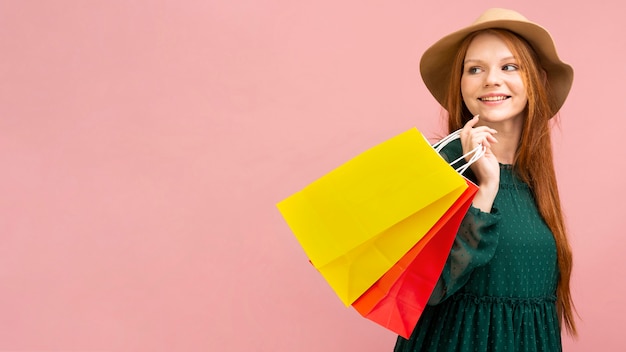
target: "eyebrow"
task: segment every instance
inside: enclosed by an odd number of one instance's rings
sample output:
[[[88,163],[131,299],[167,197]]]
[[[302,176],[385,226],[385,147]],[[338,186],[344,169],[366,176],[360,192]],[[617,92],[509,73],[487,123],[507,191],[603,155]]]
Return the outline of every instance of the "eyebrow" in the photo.
[[[477,59],[470,59],[472,58],[464,60],[464,63],[473,62],[483,62],[483,60]],[[510,56],[508,57],[503,58],[499,61],[504,61],[515,60],[517,59],[513,56]]]

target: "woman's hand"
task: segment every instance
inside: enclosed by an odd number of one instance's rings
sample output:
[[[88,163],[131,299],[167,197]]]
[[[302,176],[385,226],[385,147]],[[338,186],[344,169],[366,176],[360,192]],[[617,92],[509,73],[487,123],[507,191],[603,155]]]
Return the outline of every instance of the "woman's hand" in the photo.
[[[473,205],[485,212],[490,212],[493,205],[494,200],[499,188],[500,172],[499,163],[491,149],[491,145],[498,142],[494,135],[497,131],[487,126],[476,126],[479,121],[478,115],[466,123],[460,134],[461,141],[464,154],[469,152],[479,145],[485,146],[485,154],[470,166],[477,178],[479,189],[473,201]]]

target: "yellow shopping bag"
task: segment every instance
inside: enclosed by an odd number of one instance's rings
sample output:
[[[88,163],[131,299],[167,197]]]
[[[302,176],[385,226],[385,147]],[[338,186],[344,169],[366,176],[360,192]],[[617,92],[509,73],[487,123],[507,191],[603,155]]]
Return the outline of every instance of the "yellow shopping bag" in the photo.
[[[362,153],[279,203],[278,208],[308,257],[346,306],[350,305],[370,287],[423,237],[428,231],[467,188],[464,178],[458,173],[438,154],[417,129],[413,128],[382,143]]]

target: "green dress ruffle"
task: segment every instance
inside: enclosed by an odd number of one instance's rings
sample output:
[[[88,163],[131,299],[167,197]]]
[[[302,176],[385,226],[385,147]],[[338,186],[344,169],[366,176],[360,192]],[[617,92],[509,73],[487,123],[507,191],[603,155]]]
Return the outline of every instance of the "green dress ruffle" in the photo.
[[[561,336],[556,306],[556,292],[558,271],[555,241],[551,232],[538,212],[533,195],[529,187],[518,178],[510,165],[500,165],[500,187],[491,212],[487,214],[471,206],[461,225],[439,281],[418,323],[409,339],[398,337],[394,352],[424,351],[467,352],[513,351],[518,352],[544,351],[549,352],[562,351]],[[442,154],[448,160],[454,160],[461,152],[460,142],[456,141],[445,148]],[[470,179],[474,178],[469,169],[465,175]]]

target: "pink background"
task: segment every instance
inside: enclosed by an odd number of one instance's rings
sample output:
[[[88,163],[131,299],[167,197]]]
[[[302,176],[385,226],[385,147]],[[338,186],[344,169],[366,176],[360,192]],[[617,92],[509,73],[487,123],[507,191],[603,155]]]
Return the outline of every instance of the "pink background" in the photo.
[[[391,351],[396,337],[343,305],[308,261],[274,204],[364,149],[414,126],[431,138],[441,133],[440,109],[421,82],[417,65],[422,52],[438,38],[473,21],[488,6],[512,7],[549,28],[558,44],[561,57],[575,67],[575,83],[554,134],[558,174],[576,259],[572,291],[582,318],[578,342],[565,338],[565,351],[621,351],[626,290],[624,250],[624,132],[626,128],[624,8],[618,0],[600,0],[573,6],[571,1],[518,1],[430,2],[241,0],[237,1],[159,1],[2,0],[0,8],[0,350],[259,351]]]

